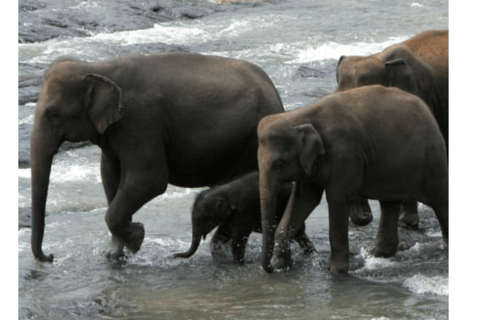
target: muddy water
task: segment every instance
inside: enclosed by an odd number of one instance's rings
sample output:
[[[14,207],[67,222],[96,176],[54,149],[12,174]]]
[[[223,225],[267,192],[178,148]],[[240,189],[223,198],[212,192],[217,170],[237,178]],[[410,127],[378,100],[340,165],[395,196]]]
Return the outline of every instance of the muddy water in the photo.
[[[44,251],[55,255],[54,263],[40,263],[34,260],[30,250],[30,228],[21,228],[18,232],[18,310],[20,319],[310,319],[448,319],[449,285],[448,252],[438,249],[441,243],[441,232],[433,213],[428,207],[420,206],[420,231],[400,230],[400,238],[413,247],[388,259],[373,258],[367,253],[374,240],[379,220],[378,202],[371,201],[375,220],[367,227],[350,226],[351,270],[349,277],[331,277],[324,270],[329,258],[328,223],[326,202],[322,201],[307,221],[307,232],[319,253],[311,257],[302,256],[298,247],[294,247],[294,267],[287,272],[267,274],[260,267],[261,235],[252,234],[247,247],[245,267],[235,267],[227,250],[225,259],[212,260],[208,237],[192,258],[185,260],[172,259],[172,255],[189,247],[191,234],[190,211],[196,193],[203,189],[184,189],[170,186],[165,194],[151,201],[134,215],[134,221],[145,223],[146,237],[141,250],[121,263],[108,262],[103,255],[110,238],[104,219],[107,205],[101,184],[98,147],[87,144],[71,144],[63,147],[54,160],[48,199]],[[258,64],[269,74],[278,89],[287,110],[300,108],[333,91],[336,86],[335,75],[336,63],[341,55],[364,55],[374,53],[427,29],[448,29],[448,2],[428,0],[410,1],[317,1],[313,0],[219,3],[215,1],[108,1],[19,1],[19,80],[18,121],[19,141],[18,206],[27,214],[31,204],[30,195],[29,142],[35,105],[43,72],[54,59],[66,55],[90,61],[99,61],[125,54],[157,52],[188,51],[239,58]]]

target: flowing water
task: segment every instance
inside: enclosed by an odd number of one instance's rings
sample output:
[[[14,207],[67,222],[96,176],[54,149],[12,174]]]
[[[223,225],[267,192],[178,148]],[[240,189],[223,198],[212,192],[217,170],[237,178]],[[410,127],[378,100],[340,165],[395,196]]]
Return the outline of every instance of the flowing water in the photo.
[[[241,267],[235,266],[229,257],[221,261],[211,258],[208,236],[194,256],[186,260],[173,259],[172,254],[189,248],[191,234],[190,211],[195,194],[203,189],[186,189],[169,186],[167,192],[148,203],[134,215],[134,221],[144,222],[146,235],[142,249],[122,263],[110,263],[104,256],[110,237],[104,219],[107,205],[101,182],[99,165],[100,149],[87,143],[65,144],[57,155],[53,165],[48,199],[44,251],[56,255],[53,263],[37,263],[30,250],[30,234],[28,216],[31,203],[29,144],[35,105],[44,71],[53,60],[64,55],[90,61],[101,61],[127,54],[146,54],[156,52],[189,51],[237,58],[252,62],[264,69],[276,85],[287,110],[300,108],[333,91],[336,87],[335,72],[340,55],[365,55],[374,53],[428,29],[448,29],[448,0],[354,0],[198,1],[165,0],[143,1],[19,0],[18,73],[19,74],[18,123],[19,137],[18,202],[21,226],[18,231],[18,310],[20,319],[383,319],[447,319],[449,294],[448,251],[440,250],[441,232],[432,210],[420,204],[420,231],[400,230],[400,238],[412,247],[388,259],[372,258],[367,251],[374,241],[379,219],[379,205],[371,200],[375,220],[367,227],[350,226],[351,271],[348,277],[335,277],[324,272],[329,259],[328,218],[325,199],[306,221],[307,232],[319,252],[311,257],[302,256],[298,246],[293,247],[295,264],[289,271],[266,274],[260,266],[261,236],[252,233],[246,251],[246,264]]]

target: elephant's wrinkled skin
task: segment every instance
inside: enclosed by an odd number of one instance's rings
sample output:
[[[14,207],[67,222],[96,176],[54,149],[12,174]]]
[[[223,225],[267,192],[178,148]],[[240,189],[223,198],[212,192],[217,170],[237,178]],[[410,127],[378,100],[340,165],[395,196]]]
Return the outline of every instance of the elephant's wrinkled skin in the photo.
[[[234,263],[243,264],[246,243],[251,232],[262,233],[259,190],[259,174],[257,170],[240,178],[228,183],[205,190],[198,194],[192,210],[192,243],[190,248],[187,252],[175,254],[176,257],[188,258],[194,254],[198,248],[202,237],[205,238],[215,227],[219,226],[212,239],[212,255],[217,257],[221,246],[232,240],[231,247]],[[288,202],[292,188],[292,183],[286,183],[281,185],[277,194],[277,210],[275,216],[276,224],[280,221]],[[315,252],[315,248],[305,233],[304,223],[294,237],[306,254]]]
[[[101,173],[108,204],[105,220],[112,235],[112,247],[107,256],[115,258],[122,256],[124,246],[134,252],[139,250],[145,234],[142,223],[132,223],[132,215],[147,202],[165,191],[168,183],[183,187],[197,187],[217,184],[258,167],[256,155],[258,143],[256,132],[258,122],[263,116],[284,111],[279,95],[270,79],[259,67],[244,61],[196,54],[165,54],[119,58],[106,62],[90,63],[67,59],[55,61],[46,72],[37,105],[31,142],[32,200],[32,251],[37,260],[52,261],[53,255],[45,256],[42,250],[45,210],[52,159],[63,141],[90,141],[101,148]]]
[[[331,249],[331,260],[329,269],[331,273],[347,273],[349,269],[348,214],[353,201],[359,196],[380,201],[381,215],[379,228],[372,254],[377,257],[387,257],[396,253],[399,241],[397,230],[401,199],[420,201],[432,207],[440,223],[444,242],[448,247],[448,171],[445,143],[437,123],[425,103],[417,97],[399,89],[377,85],[358,88],[330,95],[307,107],[290,112],[266,117],[258,125],[259,148],[258,152],[263,238],[263,248],[262,267],[270,273],[273,269],[271,259],[273,254],[276,267],[283,267],[291,263],[289,241],[320,201],[323,191],[325,191],[329,210],[329,233]],[[276,195],[281,184],[295,180],[294,194],[277,228],[274,218],[277,204]]]
[[[401,43],[392,46],[379,53],[367,57],[353,56],[343,56],[339,59],[337,71],[338,92],[361,86],[376,84],[397,87],[420,97],[429,107],[438,123],[446,144],[448,154],[448,94],[449,90],[448,79],[448,50],[449,34],[448,30],[436,30],[423,32]],[[406,201],[402,206],[400,221],[401,226],[411,228],[418,228],[419,220],[416,201]]]

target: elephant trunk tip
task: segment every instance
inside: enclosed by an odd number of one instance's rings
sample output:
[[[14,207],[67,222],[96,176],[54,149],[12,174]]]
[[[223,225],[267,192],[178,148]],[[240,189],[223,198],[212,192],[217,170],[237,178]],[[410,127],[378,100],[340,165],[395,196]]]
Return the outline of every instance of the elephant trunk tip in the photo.
[[[49,254],[47,257],[45,254],[41,253],[34,253],[35,258],[40,261],[43,262],[53,262],[54,257],[53,254]]]
[[[187,258],[191,257],[192,253],[188,252],[185,252],[181,253],[177,253],[172,256],[175,258]]]

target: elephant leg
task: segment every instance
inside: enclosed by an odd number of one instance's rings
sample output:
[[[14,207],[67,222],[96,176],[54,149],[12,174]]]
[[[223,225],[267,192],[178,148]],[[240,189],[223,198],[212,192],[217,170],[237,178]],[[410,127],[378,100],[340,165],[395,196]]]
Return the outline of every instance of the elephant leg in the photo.
[[[348,228],[348,222],[351,206],[347,201],[337,200],[328,200],[329,216],[329,235],[331,250],[331,260],[330,265],[327,271],[333,274],[347,274],[349,269],[349,251]]]
[[[232,253],[234,262],[241,265],[245,263],[244,262],[245,250],[248,239],[248,234],[243,236],[243,234],[238,236],[234,236],[232,240]]]
[[[273,264],[276,269],[284,269],[290,267],[292,263],[290,248],[290,242],[299,231],[304,226],[304,222],[319,203],[320,203],[323,192],[323,188],[308,181],[297,181],[294,186],[288,203],[282,218],[275,232],[275,247],[273,253]]]
[[[119,161],[110,156],[106,152],[102,152],[101,157],[101,173],[102,181],[107,200],[109,205],[114,199],[116,194],[119,187],[121,172],[120,164]]]
[[[166,171],[140,170],[131,169],[129,173],[125,174],[125,178],[120,182],[120,186],[116,193],[114,198],[110,204],[105,217],[105,220],[109,229],[112,234],[112,246],[106,257],[117,259],[123,255],[123,249],[125,246],[134,253],[139,250],[144,238],[144,228],[142,223],[132,223],[132,215],[146,203],[155,197],[163,193],[167,187],[167,180]],[[147,166],[142,167],[147,169]]]
[[[303,250],[304,254],[310,255],[311,254],[315,252],[316,252],[316,250],[313,244],[308,237],[305,232],[305,224],[303,224],[298,233],[294,236],[294,240],[298,243]]]
[[[448,173],[441,172],[446,178],[436,183],[430,192],[429,196],[426,202],[433,209],[438,220],[442,231],[443,241],[443,245],[444,249],[448,249],[449,227],[449,207],[448,184]]]
[[[398,231],[398,220],[400,211],[401,201],[380,201],[381,210],[381,214],[378,231],[374,247],[371,252],[374,257],[389,257],[394,255],[397,251],[399,242]]]
[[[418,211],[417,202],[413,200],[404,200],[402,203],[400,210],[400,215],[399,226],[403,228],[410,229],[418,229],[419,225],[419,218]]]
[[[361,226],[365,226],[369,224],[373,219],[373,215],[367,198],[357,197],[352,204],[349,215],[352,222],[356,225]]]
[[[221,258],[223,257],[222,250],[226,243],[230,241],[232,238],[232,232],[230,227],[228,223],[222,223],[217,229],[211,241],[211,253],[214,258]]]

